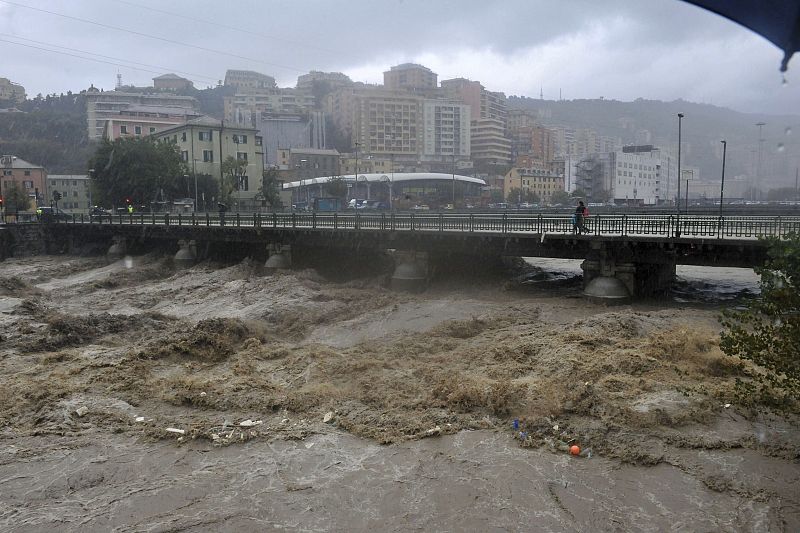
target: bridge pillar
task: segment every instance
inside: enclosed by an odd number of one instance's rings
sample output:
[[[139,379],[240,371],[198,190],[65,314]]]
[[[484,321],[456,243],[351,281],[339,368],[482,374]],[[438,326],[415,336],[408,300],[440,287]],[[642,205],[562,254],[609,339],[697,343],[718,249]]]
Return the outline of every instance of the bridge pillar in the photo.
[[[393,290],[415,292],[422,292],[427,288],[428,280],[427,272],[428,270],[428,254],[423,252],[409,251],[402,251],[398,250],[394,254],[396,266],[392,275],[390,285]]]
[[[595,299],[609,301],[623,301],[630,298],[653,296],[667,291],[673,281],[676,270],[675,256],[667,252],[658,253],[650,250],[645,254],[638,254],[636,250],[623,246],[610,246],[602,245],[594,250],[580,266],[584,272],[584,294]]]
[[[268,245],[268,258],[265,264],[265,268],[272,271],[279,270],[291,269],[292,264],[291,253],[291,246],[287,245],[282,245],[278,243]]]
[[[179,240],[178,244],[180,248],[174,256],[174,263],[181,268],[188,268],[194,265],[197,258],[196,245],[196,241],[192,240]]]
[[[112,238],[112,244],[107,252],[107,258],[111,261],[115,261],[125,256],[127,252],[127,246],[125,237],[117,235]]]

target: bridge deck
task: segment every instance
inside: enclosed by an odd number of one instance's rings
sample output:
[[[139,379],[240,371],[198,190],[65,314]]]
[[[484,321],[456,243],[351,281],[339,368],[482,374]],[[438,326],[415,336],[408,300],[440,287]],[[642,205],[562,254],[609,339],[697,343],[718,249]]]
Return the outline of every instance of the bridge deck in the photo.
[[[571,236],[576,233],[569,215],[431,213],[299,213],[229,214],[222,221],[217,214],[192,215],[142,214],[95,217],[75,216],[69,220],[53,221],[62,224],[144,226],[189,226],[257,228],[289,230],[378,231],[407,232],[486,233],[490,234]],[[742,216],[722,217],[695,215],[594,215],[586,221],[585,226],[589,233],[581,237],[590,239],[621,237],[646,240],[653,239],[711,239],[745,241],[766,237],[784,237],[793,232],[800,233],[800,216]]]

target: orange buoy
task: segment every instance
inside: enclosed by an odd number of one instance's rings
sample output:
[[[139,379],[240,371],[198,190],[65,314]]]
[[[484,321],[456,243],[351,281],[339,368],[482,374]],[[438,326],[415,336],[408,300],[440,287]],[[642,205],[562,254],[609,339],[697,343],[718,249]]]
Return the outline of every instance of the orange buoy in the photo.
[[[572,445],[569,450],[571,455],[577,456],[580,454],[581,450],[579,446],[577,445]]]

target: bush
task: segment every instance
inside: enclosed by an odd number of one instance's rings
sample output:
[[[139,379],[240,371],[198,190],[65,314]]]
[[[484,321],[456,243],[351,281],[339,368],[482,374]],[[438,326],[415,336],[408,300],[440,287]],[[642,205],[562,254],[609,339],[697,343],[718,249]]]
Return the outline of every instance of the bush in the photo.
[[[800,234],[792,233],[784,239],[769,238],[768,259],[764,266],[753,269],[760,275],[761,296],[749,302],[745,310],[724,312],[721,321],[725,329],[722,333],[720,347],[727,355],[750,361],[757,367],[749,372],[750,381],[738,381],[738,388],[741,398],[751,403],[760,402],[782,409],[792,409],[797,407],[797,399],[800,394]]]

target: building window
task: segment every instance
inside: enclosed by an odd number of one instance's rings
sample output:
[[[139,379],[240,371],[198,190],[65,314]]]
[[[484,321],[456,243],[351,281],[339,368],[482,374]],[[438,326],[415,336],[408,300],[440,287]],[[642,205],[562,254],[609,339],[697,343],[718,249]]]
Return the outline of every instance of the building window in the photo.
[[[177,135],[173,135],[173,142],[176,143],[177,143]]]
[[[186,132],[182,132],[181,138],[182,142],[184,142],[188,139],[187,138]]]
[[[156,128],[154,127],[149,127],[149,133],[151,133],[151,134],[156,132]]]
[[[34,188],[33,183],[33,181],[25,180],[24,182],[23,180],[24,187],[27,189],[32,189]]]
[[[210,131],[203,131],[199,132],[199,140],[202,141],[212,141],[213,139],[212,135],[212,131],[208,130]]]
[[[31,175],[31,171],[27,170],[25,171],[24,172],[24,176],[29,176]]]
[[[237,152],[237,157],[236,155],[237,160],[242,161],[247,161],[247,153],[245,152]]]
[[[203,161],[206,162],[213,162],[213,151],[211,150],[203,150]]]
[[[123,134],[127,134],[128,132],[127,126],[125,125],[121,125],[120,128],[120,133]]]
[[[255,139],[255,145],[258,146],[262,146],[263,140],[263,138],[259,136],[256,136]]]
[[[134,126],[134,131],[135,135],[140,135],[142,131],[141,126]]]
[[[181,158],[184,162],[188,162],[189,157],[188,152],[189,151],[181,151]]]
[[[248,191],[249,189],[249,180],[247,175],[242,175],[244,176],[240,176],[239,183],[239,190],[242,191]]]

